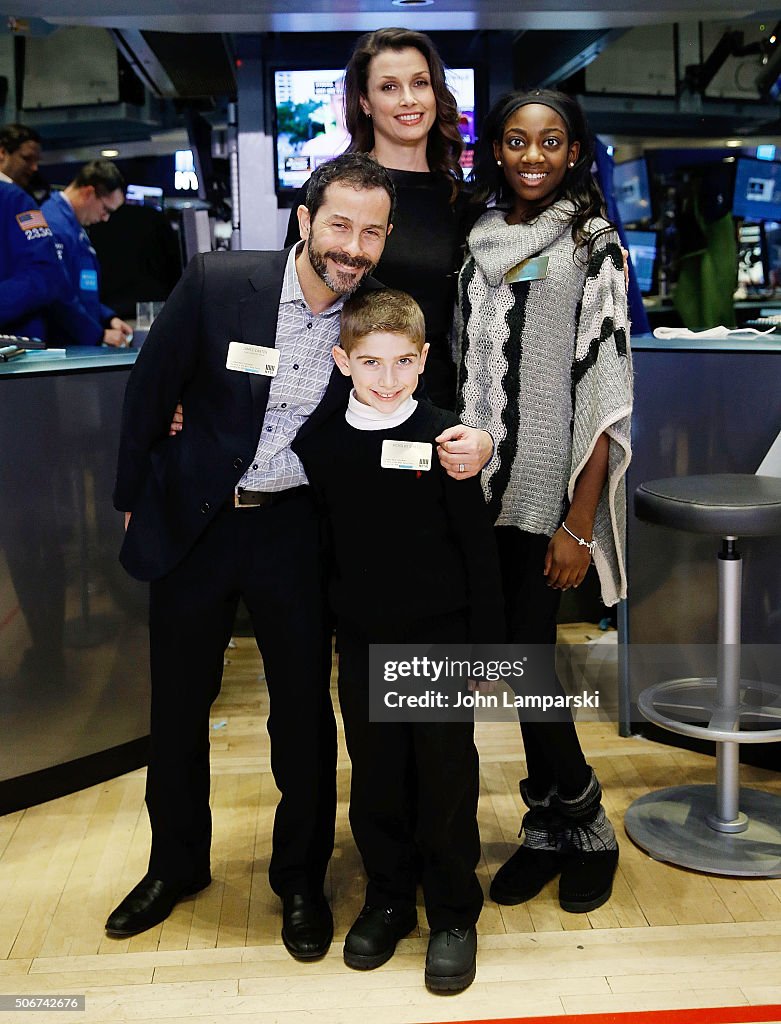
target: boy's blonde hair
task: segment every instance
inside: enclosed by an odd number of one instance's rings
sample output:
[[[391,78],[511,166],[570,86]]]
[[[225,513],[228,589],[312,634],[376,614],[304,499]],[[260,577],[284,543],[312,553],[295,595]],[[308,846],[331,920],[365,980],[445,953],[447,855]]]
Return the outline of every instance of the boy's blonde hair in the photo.
[[[344,304],[341,315],[340,346],[349,355],[361,340],[368,335],[377,332],[384,332],[406,336],[420,353],[425,343],[425,325],[423,313],[417,302],[406,292],[388,289],[365,291],[348,299]]]

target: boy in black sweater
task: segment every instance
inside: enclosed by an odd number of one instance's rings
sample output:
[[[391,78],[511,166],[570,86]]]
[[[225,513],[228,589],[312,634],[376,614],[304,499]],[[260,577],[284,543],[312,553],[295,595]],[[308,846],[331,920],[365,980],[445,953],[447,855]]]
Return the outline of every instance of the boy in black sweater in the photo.
[[[353,968],[373,969],[392,957],[397,941],[417,926],[416,887],[419,871],[431,933],[426,960],[425,985],[434,992],[457,992],[470,985],[475,975],[476,924],[482,905],[482,890],[474,872],[481,853],[477,823],[478,763],[471,722],[373,722],[369,720],[369,648],[372,643],[483,643],[504,636],[500,580],[494,536],[478,478],[453,481],[438,463],[434,439],[457,418],[413,396],[428,353],[422,311],[406,293],[384,290],[350,298],[342,310],[340,344],[332,351],[339,370],[354,379],[346,414],[339,414],[294,446],[328,522],[332,554],[330,597],[338,622],[340,703],[352,769],[350,822],[368,877],[365,905],[345,938],[344,961]]]

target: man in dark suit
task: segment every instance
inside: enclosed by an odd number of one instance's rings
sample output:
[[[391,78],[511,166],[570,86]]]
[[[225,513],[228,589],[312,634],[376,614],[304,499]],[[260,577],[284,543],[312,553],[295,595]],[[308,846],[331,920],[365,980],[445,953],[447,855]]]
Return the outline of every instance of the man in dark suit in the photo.
[[[125,402],[114,504],[126,513],[127,529],[120,560],[131,575],[150,582],[150,639],[152,686],[151,745],[146,800],[153,834],[148,873],[107,919],[108,935],[127,938],[164,920],[179,900],[200,891],[210,883],[209,709],[220,689],[223,659],[239,597],[247,604],[264,664],[270,699],[271,767],[281,796],[275,817],[269,879],[283,903],[283,942],[296,959],[313,960],[325,955],[333,935],[332,915],[322,890],[334,839],[336,735],[329,690],[330,640],[324,609],[317,521],[302,467],[289,446],[346,401],[347,380],[333,368],[331,349],[338,339],[341,304],[349,293],[375,284],[365,280],[378,261],[391,226],[394,189],[384,169],[363,154],[350,154],[321,166],[311,179],[306,206],[298,208],[303,242],[300,251],[215,253],[194,258],[154,324],[130,376]],[[172,411],[181,398],[186,424],[180,435],[168,437]]]

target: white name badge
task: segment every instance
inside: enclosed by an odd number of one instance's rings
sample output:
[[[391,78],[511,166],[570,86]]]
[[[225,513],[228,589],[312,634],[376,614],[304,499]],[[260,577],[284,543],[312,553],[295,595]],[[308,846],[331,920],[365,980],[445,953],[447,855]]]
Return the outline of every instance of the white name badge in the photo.
[[[421,471],[428,471],[431,467],[432,453],[433,447],[431,443],[394,440],[387,439],[382,442],[381,463],[381,468],[388,468]]]
[[[278,369],[280,354],[276,349],[258,346],[237,342],[229,342],[226,367],[231,370],[262,375],[275,378]]]

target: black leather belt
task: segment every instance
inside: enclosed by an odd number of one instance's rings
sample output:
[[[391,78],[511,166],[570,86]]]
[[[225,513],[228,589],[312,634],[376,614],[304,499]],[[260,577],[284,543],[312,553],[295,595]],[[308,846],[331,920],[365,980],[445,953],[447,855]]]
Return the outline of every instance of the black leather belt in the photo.
[[[250,508],[269,507],[306,490],[306,485],[275,492],[254,491],[239,487],[234,495],[233,508]]]

